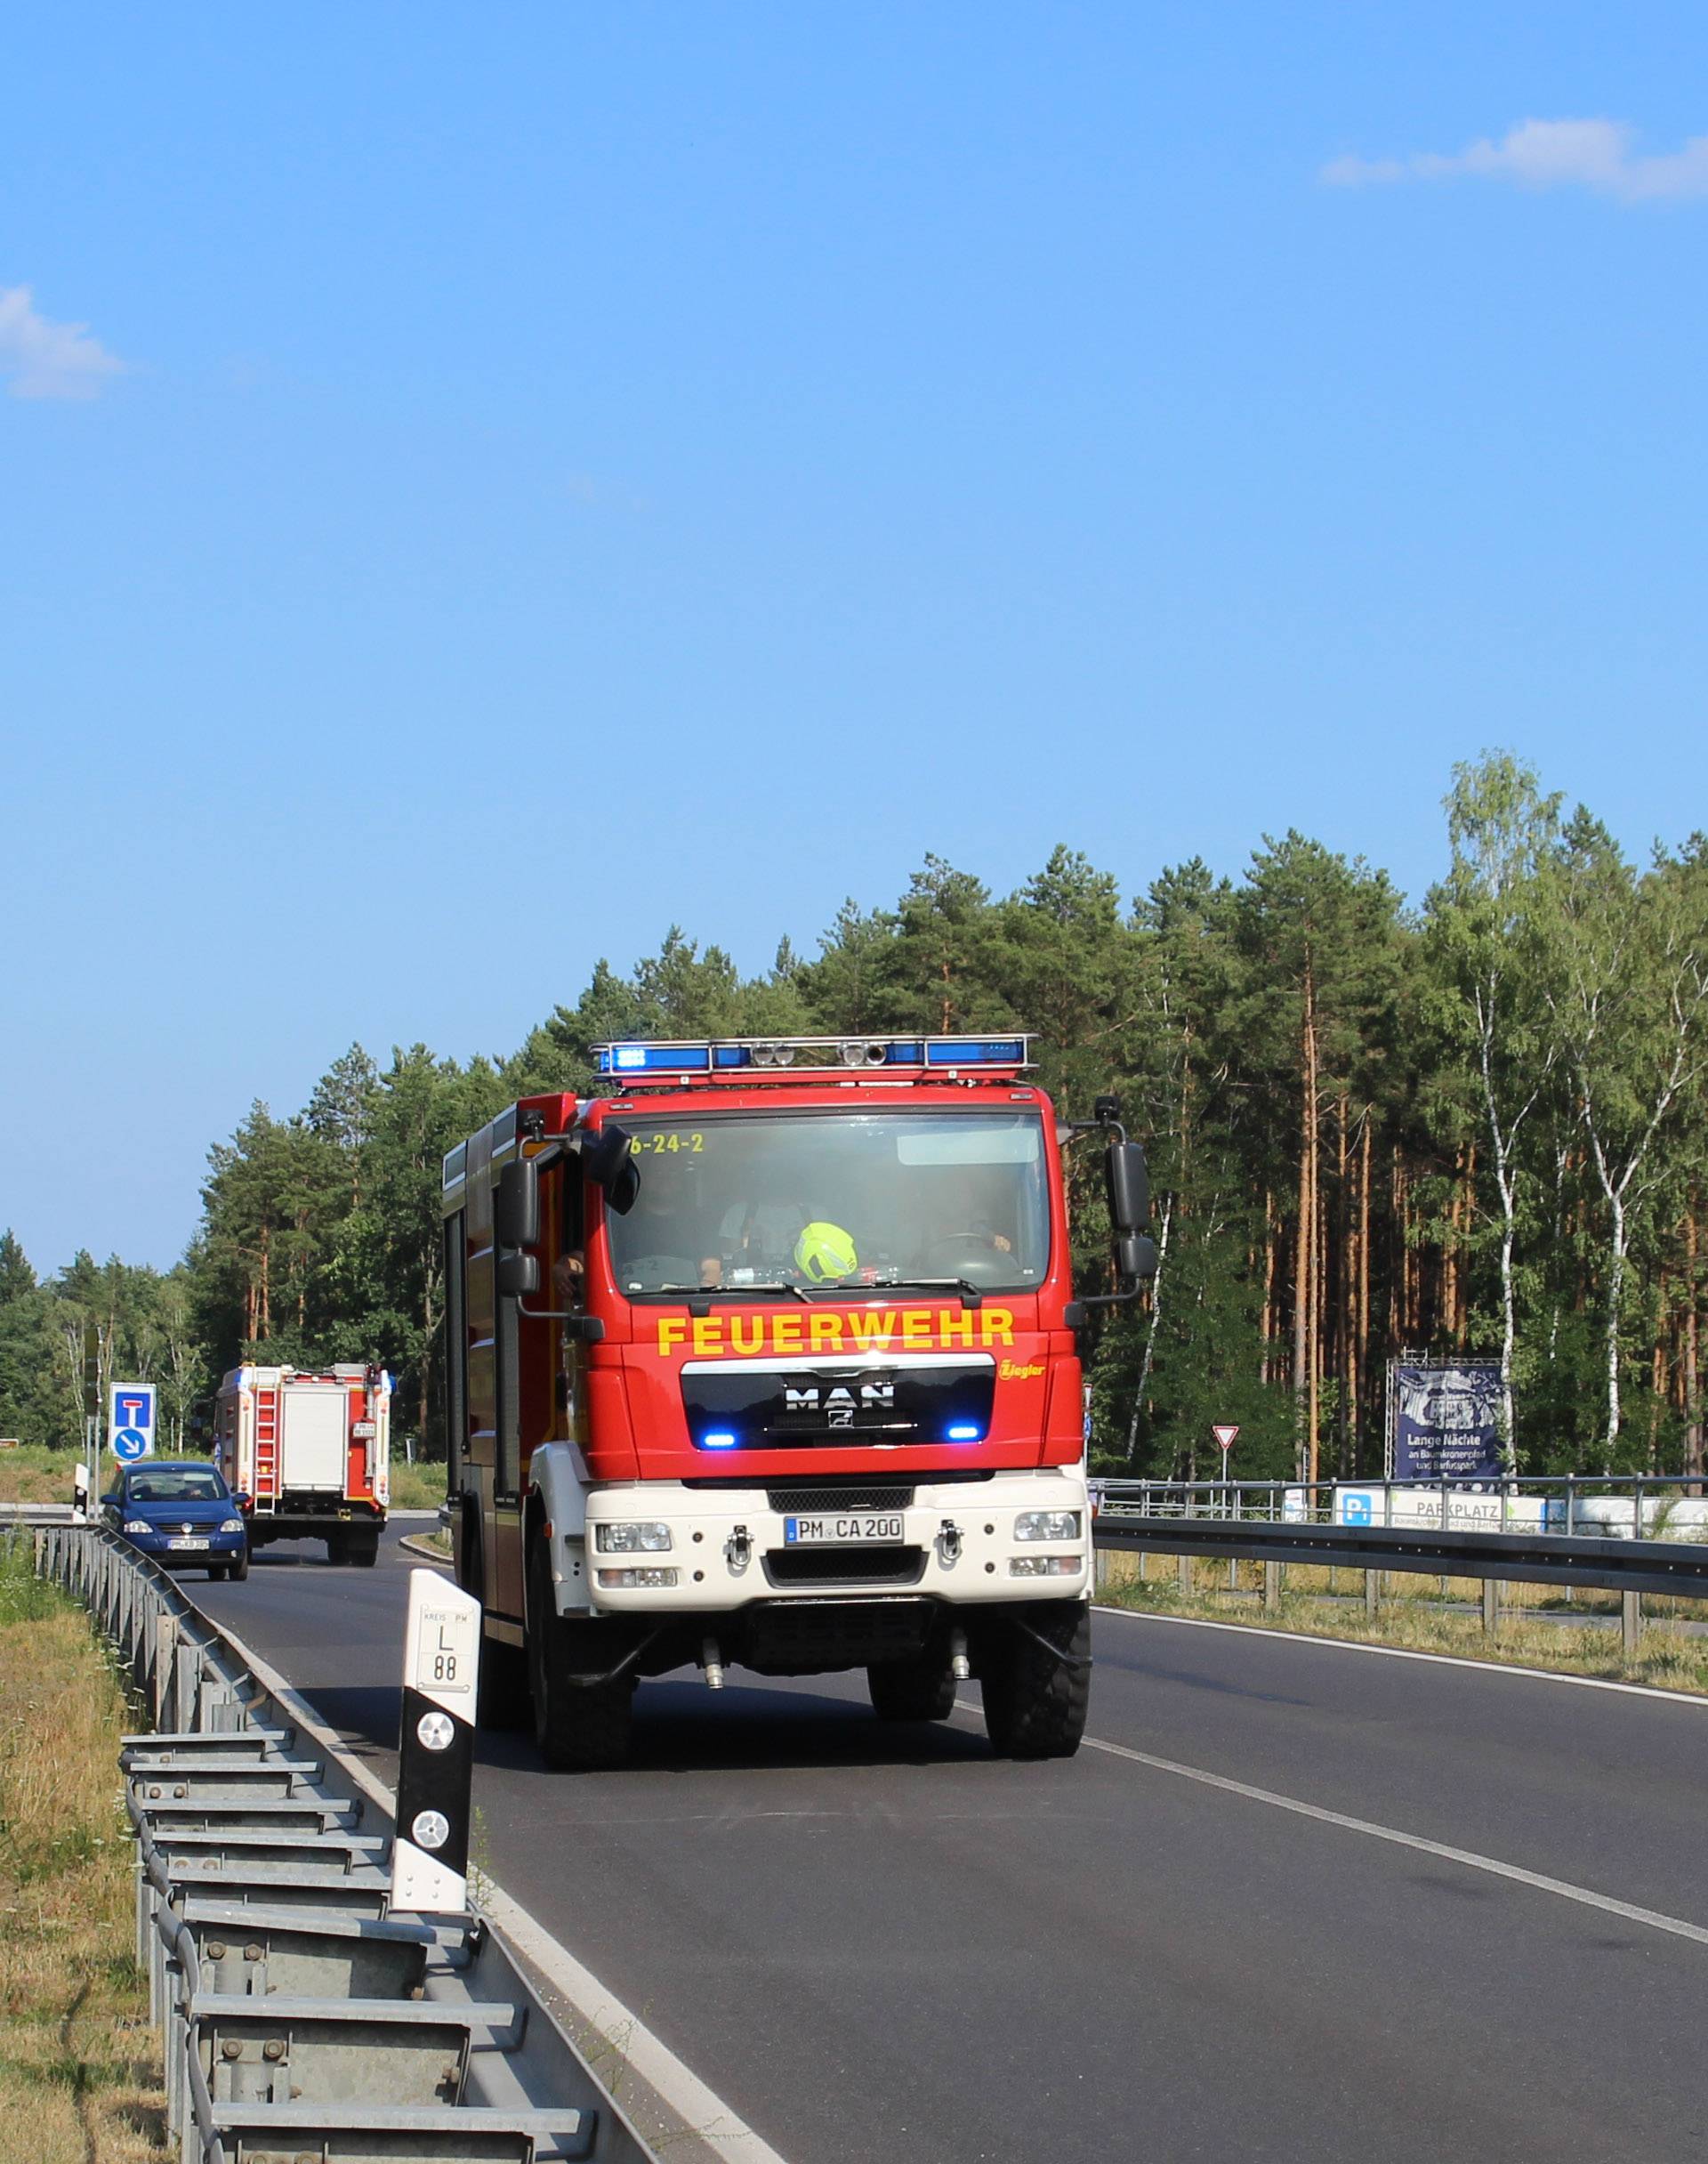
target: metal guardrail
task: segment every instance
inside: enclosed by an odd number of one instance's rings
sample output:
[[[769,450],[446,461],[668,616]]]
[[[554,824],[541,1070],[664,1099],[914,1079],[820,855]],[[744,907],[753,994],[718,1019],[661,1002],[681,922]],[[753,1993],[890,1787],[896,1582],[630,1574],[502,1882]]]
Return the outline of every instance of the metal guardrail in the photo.
[[[153,1732],[125,1738],[121,1762],[136,1844],[137,1959],[149,1975],[152,2018],[165,2031],[168,2119],[184,2164],[364,2164],[382,2156],[391,2164],[542,2164],[573,2159],[600,2164],[656,2164],[656,2157],[534,1990],[500,1932],[477,1911],[449,1918],[401,1917],[390,1910],[390,1827],[368,1825],[369,1805],[330,1749],[299,1750],[297,1726],[233,1645],[158,1567],[103,1528],[52,1524],[6,1535],[32,1542],[38,1568],[87,1604],[154,1718]]]
[[[1481,1579],[1485,1627],[1497,1627],[1500,1583],[1535,1583],[1619,1593],[1625,1650],[1633,1653],[1640,1637],[1644,1594],[1708,1598],[1708,1511],[1684,1480],[1562,1478],[1557,1482],[1333,1483],[1101,1482],[1093,1484],[1098,1501],[1093,1538],[1097,1550],[1165,1554],[1180,1557],[1182,1589],[1198,1556],[1265,1563],[1264,1606],[1277,1609],[1287,1562],[1364,1571],[1366,1605],[1374,1613],[1381,1599],[1381,1573],[1392,1571]],[[1348,1522],[1344,1506],[1351,1496],[1369,1501],[1369,1516]],[[1526,1495],[1525,1488],[1559,1488],[1562,1494]]]

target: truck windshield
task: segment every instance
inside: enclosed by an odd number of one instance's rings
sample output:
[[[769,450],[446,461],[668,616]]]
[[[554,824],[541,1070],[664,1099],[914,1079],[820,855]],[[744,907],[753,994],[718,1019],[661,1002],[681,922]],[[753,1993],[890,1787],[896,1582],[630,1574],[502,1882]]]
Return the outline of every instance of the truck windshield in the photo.
[[[641,1183],[631,1213],[607,1218],[616,1284],[628,1295],[769,1288],[806,1290],[943,1281],[1018,1291],[1038,1283],[1048,1267],[1050,1237],[1042,1124],[1036,1110],[952,1111],[721,1113],[658,1121],[626,1120]]]

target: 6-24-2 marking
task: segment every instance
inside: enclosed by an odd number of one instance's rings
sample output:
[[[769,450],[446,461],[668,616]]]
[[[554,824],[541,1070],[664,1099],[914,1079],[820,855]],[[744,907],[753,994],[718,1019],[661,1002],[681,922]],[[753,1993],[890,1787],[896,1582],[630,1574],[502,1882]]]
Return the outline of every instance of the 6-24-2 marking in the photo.
[[[637,1134],[631,1139],[631,1151],[632,1155],[673,1153],[687,1151],[692,1153],[701,1152],[704,1148],[704,1134],[699,1132],[692,1132],[685,1134],[678,1131],[661,1131],[649,1135]]]

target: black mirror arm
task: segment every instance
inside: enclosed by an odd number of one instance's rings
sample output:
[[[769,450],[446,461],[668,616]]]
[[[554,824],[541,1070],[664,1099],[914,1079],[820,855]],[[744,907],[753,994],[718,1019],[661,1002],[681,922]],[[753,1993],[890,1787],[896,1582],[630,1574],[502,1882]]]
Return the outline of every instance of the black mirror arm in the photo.
[[[556,1311],[530,1308],[518,1296],[517,1306],[519,1313],[531,1320],[547,1320],[577,1323],[583,1327],[568,1334],[589,1343],[601,1342],[605,1335],[605,1326],[602,1318],[589,1315],[581,1310]]]
[[[1135,1299],[1142,1288],[1142,1281],[1135,1280],[1132,1284],[1115,1293],[1093,1296],[1082,1296],[1068,1302],[1064,1310],[1064,1324],[1070,1328],[1083,1328],[1090,1321],[1090,1310],[1123,1305]]]

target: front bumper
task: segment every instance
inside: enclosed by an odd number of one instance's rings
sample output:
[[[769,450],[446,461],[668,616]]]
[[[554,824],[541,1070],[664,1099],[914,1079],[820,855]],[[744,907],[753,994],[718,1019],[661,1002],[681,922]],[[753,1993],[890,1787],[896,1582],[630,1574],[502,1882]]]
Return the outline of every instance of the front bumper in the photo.
[[[164,1567],[203,1568],[210,1562],[222,1563],[242,1558],[248,1545],[245,1533],[225,1533],[215,1530],[192,1537],[206,1539],[206,1546],[196,1548],[173,1547],[171,1540],[185,1537],[162,1533],[139,1534],[128,1533],[122,1536],[129,1544]]]
[[[552,1563],[561,1608],[628,1614],[727,1613],[757,1602],[913,1595],[958,1606],[1084,1598],[1092,1580],[1091,1519],[1084,1478],[1076,1466],[1003,1474],[983,1482],[912,1482],[913,1502],[886,1514],[902,1521],[899,1540],[858,1546],[789,1544],[785,1522],[808,1507],[776,1508],[767,1488],[692,1490],[678,1482],[643,1482],[594,1490],[587,1495],[585,1541],[554,1537]],[[672,1530],[669,1551],[605,1553],[597,1546],[599,1525],[639,1521],[665,1522]],[[1078,1540],[1022,1543],[1014,1538],[1014,1519],[1027,1511],[1078,1511],[1082,1530]],[[601,1575],[632,1570],[675,1572],[673,1585],[601,1583]],[[1015,1575],[1012,1560],[1060,1559],[1048,1575]],[[812,1511],[820,1517],[851,1514],[834,1506]]]

